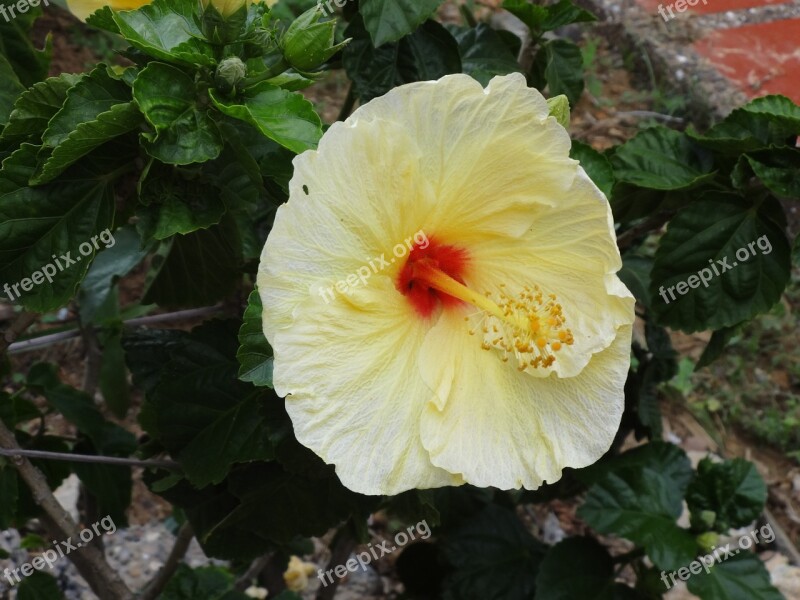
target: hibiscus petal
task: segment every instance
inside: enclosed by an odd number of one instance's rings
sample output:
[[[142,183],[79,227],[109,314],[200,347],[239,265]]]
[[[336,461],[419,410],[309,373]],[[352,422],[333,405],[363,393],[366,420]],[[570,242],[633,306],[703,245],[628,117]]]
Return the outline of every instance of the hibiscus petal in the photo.
[[[478,237],[493,233],[511,234],[524,232],[530,223],[530,207],[535,203],[551,204],[568,190],[577,171],[577,163],[568,156],[571,143],[567,132],[548,116],[547,103],[539,92],[528,87],[521,73],[493,79],[486,89],[468,75],[451,75],[434,82],[422,82],[399,87],[358,109],[351,118],[358,122],[388,118],[402,124],[424,153],[422,176],[433,185],[437,204],[425,224],[446,238],[453,231],[465,242],[473,235]]]
[[[474,244],[471,249],[473,267],[468,283],[473,289],[496,291],[501,283],[512,287],[537,284],[546,294],[556,293],[575,343],[561,350],[552,368],[561,377],[570,377],[579,374],[594,354],[608,347],[614,339],[620,326],[633,320],[634,298],[615,274],[622,264],[615,237],[610,207],[604,196],[581,169],[569,191],[556,205],[532,209],[535,214],[533,225],[519,238],[493,239]],[[531,372],[536,376],[547,376],[547,371]]]
[[[318,305],[317,310],[307,312],[289,329],[280,331],[273,340],[275,355],[275,389],[281,396],[287,395],[286,408],[293,422],[297,439],[328,463],[335,464],[337,474],[347,488],[366,494],[397,494],[410,489],[462,484],[462,478],[432,465],[420,439],[419,422],[431,393],[419,377],[409,377],[416,369],[416,349],[421,346],[427,327],[409,314],[410,309],[404,301],[386,302],[392,283],[385,278],[375,289],[353,291],[350,304],[343,302]]]
[[[422,440],[434,464],[446,470],[461,472],[466,481],[477,486],[491,486],[507,489],[523,487],[531,489],[559,480],[564,467],[578,468],[594,463],[608,450],[618,429],[624,405],[624,384],[627,376],[632,326],[622,326],[611,346],[594,356],[578,376],[565,379],[552,375],[546,378],[535,378],[487,355],[459,325],[459,315],[447,314],[426,337],[419,359],[420,371],[432,390],[449,392],[444,400],[433,393],[421,423]]]

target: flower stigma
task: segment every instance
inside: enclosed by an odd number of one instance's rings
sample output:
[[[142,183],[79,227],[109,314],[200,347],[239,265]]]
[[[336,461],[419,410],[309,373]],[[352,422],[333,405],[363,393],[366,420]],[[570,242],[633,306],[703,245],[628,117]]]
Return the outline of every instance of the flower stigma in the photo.
[[[424,318],[430,317],[439,305],[445,310],[467,304],[477,308],[478,312],[463,319],[470,324],[469,335],[480,335],[482,349],[489,351],[495,350],[504,363],[514,357],[519,371],[551,367],[555,361],[557,352],[574,343],[573,333],[565,327],[566,319],[555,294],[545,294],[538,285],[525,285],[515,294],[506,293],[506,284],[501,282],[499,294],[488,291],[481,293],[469,288],[462,278],[469,262],[469,254],[461,248],[437,243],[432,238],[427,248],[414,248],[400,271],[397,281],[397,289],[406,296],[418,314]]]

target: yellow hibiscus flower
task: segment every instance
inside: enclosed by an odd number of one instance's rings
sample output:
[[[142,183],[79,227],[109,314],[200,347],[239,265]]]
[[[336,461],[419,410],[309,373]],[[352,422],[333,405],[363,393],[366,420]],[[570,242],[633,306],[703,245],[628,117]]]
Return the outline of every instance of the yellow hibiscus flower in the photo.
[[[150,3],[153,0],[113,0],[109,1],[95,0],[67,0],[67,6],[70,11],[80,19],[85,21],[87,17],[104,6],[109,6],[113,9],[119,11],[136,9]],[[224,16],[229,12],[235,12],[236,8],[242,4],[242,0],[211,0],[220,10]],[[279,0],[266,0],[265,4],[270,7],[276,4]],[[203,4],[207,5],[209,0],[202,0]]]
[[[360,108],[345,122],[332,125],[317,149],[296,157],[289,202],[279,208],[262,256],[257,282],[264,306],[264,333],[275,351],[274,382],[276,391],[283,396],[298,439],[335,468],[345,486],[366,494],[396,494],[405,490],[462,484],[529,489],[560,479],[563,468],[589,466],[607,451],[617,431],[624,405],[623,388],[628,370],[634,299],[615,274],[621,267],[609,203],[575,160],[569,159],[570,140],[566,130],[548,115],[547,101],[516,74],[494,78],[486,89],[466,74],[402,86]]]
[[[105,6],[109,6],[116,11],[133,10],[150,3],[151,0],[113,0],[109,1],[93,0],[67,0],[67,9],[83,21],[95,12]]]
[[[298,592],[302,591],[308,587],[308,579],[317,569],[315,564],[305,562],[297,556],[291,556],[289,564],[283,576],[287,587],[291,591]]]

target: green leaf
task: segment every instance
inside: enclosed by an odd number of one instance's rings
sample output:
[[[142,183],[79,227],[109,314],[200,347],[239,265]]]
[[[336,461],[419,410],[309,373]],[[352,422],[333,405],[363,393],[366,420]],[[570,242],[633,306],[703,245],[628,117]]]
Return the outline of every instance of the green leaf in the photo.
[[[159,441],[181,464],[190,482],[198,488],[222,482],[233,464],[272,458],[274,454],[266,427],[267,418],[263,398],[250,386],[235,380],[238,365],[232,356],[235,351],[234,322],[208,324],[176,341],[172,349],[173,359],[161,367],[142,412],[142,423],[153,438]],[[129,337],[124,344],[130,349],[132,341]]]
[[[14,524],[16,512],[18,495],[18,477],[16,469],[10,465],[4,462],[0,466],[0,497],[3,501],[0,505],[0,529],[5,530],[10,529]],[[14,426],[13,422],[6,425]],[[1,402],[6,402],[6,399],[2,399]]]
[[[86,18],[86,24],[92,27],[120,35],[120,31],[113,17],[113,11],[110,6],[104,5]]]
[[[693,475],[690,463],[683,450],[669,444],[655,442],[635,449],[604,463],[600,463],[578,472],[582,480],[593,482],[584,504],[577,514],[600,533],[618,535],[644,547],[652,561],[661,569],[676,569],[689,563],[695,556],[695,540],[689,533],[675,524],[682,511],[683,496]]]
[[[93,120],[79,124],[73,132],[61,140],[50,156],[37,170],[31,180],[31,185],[39,185],[50,182],[79,160],[100,146],[139,127],[142,122],[142,117],[137,108],[132,102],[121,104],[116,104],[109,111],[100,114]]]
[[[70,453],[70,448],[63,439],[47,435],[32,437],[17,429],[14,433],[21,447],[31,450],[37,450],[49,452]],[[25,483],[19,478],[18,483],[18,496],[16,520],[17,524],[26,522],[32,518],[40,518],[42,510],[34,498],[33,494]],[[32,459],[31,461],[45,476],[50,489],[57,489],[71,473],[70,464],[66,462],[48,460]]]
[[[143,134],[145,148],[150,155],[165,163],[181,165],[204,162],[216,158],[222,150],[223,142],[218,128],[207,109],[199,105],[198,93],[193,79],[175,67],[161,63],[152,62],[140,72],[133,84],[133,96],[146,119],[155,129],[155,134]]]
[[[757,518],[763,510],[767,497],[766,485],[753,464],[743,459],[734,459],[720,463],[716,463],[707,458],[699,463],[696,476],[689,487],[686,499],[690,511],[694,514],[699,514],[703,511],[713,511],[716,515],[714,529],[725,534],[729,529],[744,527]]]
[[[698,574],[694,574],[687,580],[687,587],[691,593],[705,600],[785,600],[784,596],[771,584],[769,574],[760,559],[755,555],[747,553],[741,553],[735,556],[715,565],[707,575],[704,570]]]
[[[680,511],[675,511],[662,500],[668,492],[663,477],[651,470],[626,469],[609,475],[592,487],[578,514],[592,527],[601,533],[618,535],[644,547],[652,561],[661,569],[676,569],[690,562],[695,557],[695,542],[693,537],[675,524]]]
[[[365,26],[371,37],[374,47],[379,47],[386,43],[396,41],[413,32],[432,15],[442,2],[442,0],[361,0],[359,10],[363,18]]]
[[[701,159],[687,135],[662,127],[654,127],[643,131],[632,139],[617,148],[611,160],[617,179],[646,188],[662,190],[672,190],[689,189],[707,181],[714,175],[710,173],[710,165]]]
[[[775,200],[769,199],[755,208],[749,200],[731,194],[707,193],[685,208],[671,221],[658,249],[651,277],[652,308],[661,323],[688,332],[733,326],[769,309],[779,300],[789,278],[789,245],[780,222],[784,218],[782,208]]]
[[[263,398],[252,396],[221,413],[185,447],[178,457],[188,479],[194,486],[201,488],[207,485],[220,483],[227,475],[230,468],[233,464],[273,458],[274,453],[264,430],[264,425],[266,418],[263,408]]]
[[[672,511],[680,511],[685,493],[694,476],[690,461],[682,449],[670,443],[656,441],[638,447],[610,459],[602,460],[575,473],[584,484],[591,485],[620,469],[651,470],[658,472],[669,482],[672,490],[666,499]],[[655,353],[664,351],[654,347],[650,349]]]
[[[499,33],[484,23],[480,23],[474,28],[468,28],[453,26],[448,26],[449,31],[454,35],[458,43],[464,72],[470,75],[486,87],[492,78],[499,75],[504,75],[522,70],[515,55],[505,43]]]
[[[323,535],[330,527],[338,527],[352,515],[359,520],[365,520],[370,511],[377,509],[379,498],[360,496],[344,488],[335,476],[329,473],[320,477],[300,476],[284,471],[276,462],[236,466],[223,484],[198,491],[184,480],[161,494],[166,498],[184,509],[197,534],[197,538],[207,554],[222,558],[248,560],[267,552],[291,545],[300,536]]]
[[[225,216],[220,224],[185,235],[174,236],[164,246],[164,253],[156,257],[153,262],[154,276],[148,287],[142,302],[146,304],[154,303],[170,307],[190,307],[210,305],[224,298],[233,291],[240,277],[241,247],[235,222]]]
[[[19,95],[25,91],[25,89],[19,80],[11,65],[4,56],[0,53],[0,79],[5,83],[0,90],[0,125],[5,124]]]
[[[120,419],[124,419],[130,407],[130,394],[128,380],[128,374],[125,362],[124,352],[121,344],[122,338],[122,323],[118,322],[103,329],[99,335],[99,339],[102,350],[102,360],[100,369],[99,386],[106,404],[115,416]],[[114,300],[119,301],[114,293]]]
[[[401,46],[407,47],[413,59],[415,70],[415,81],[437,80],[449,74],[459,73],[463,70],[458,45],[455,39],[446,28],[436,21],[429,20],[424,23],[412,34],[401,41]]]
[[[243,319],[238,338],[241,345],[237,353],[237,359],[240,365],[238,376],[240,380],[250,382],[257,386],[263,386],[272,387],[273,366],[274,362],[273,352],[263,333],[262,324],[262,317],[263,307],[258,290],[253,290],[250,295]]]
[[[723,353],[731,340],[739,330],[740,324],[714,331],[702,354],[695,365],[695,371],[707,366],[719,358]]]
[[[150,4],[146,5],[137,10],[113,13],[113,18],[122,36],[132,45],[143,52],[160,60],[192,67],[199,65],[210,67],[216,63],[212,46],[206,41],[196,16],[197,4],[194,0],[155,0]]]
[[[564,94],[569,99],[570,105],[575,106],[579,101],[584,88],[583,69],[583,58],[579,47],[570,41],[555,38],[544,43],[538,51],[534,60],[534,70],[541,74],[547,83],[550,94],[554,96]]]
[[[442,553],[453,569],[444,582],[444,598],[451,600],[493,599],[514,600],[528,600],[534,597],[537,577],[546,547],[530,535],[513,511],[491,504],[476,516],[466,522],[443,541]]]
[[[40,390],[49,403],[91,440],[98,452],[105,455],[117,455],[128,456],[135,450],[136,442],[134,435],[119,426],[104,419],[96,407],[93,400],[87,394],[61,382],[58,376],[58,369],[54,364],[40,363],[33,366],[28,375],[28,385]]]
[[[221,567],[211,566],[194,569],[182,563],[160,596],[160,600],[247,600],[248,596],[242,593],[234,592],[234,578],[232,574]]]
[[[571,158],[579,161],[584,169],[592,180],[610,200],[615,180],[614,173],[610,163],[606,156],[602,154],[590,146],[581,142],[573,140],[570,154]]]
[[[534,4],[526,0],[505,0],[502,7],[516,16],[528,26],[534,38],[538,38],[543,33],[571,23],[597,21],[596,17],[591,13],[574,5],[570,0],[561,0],[553,5],[546,6]]]
[[[309,149],[315,149],[322,135],[321,121],[310,102],[298,93],[286,91],[267,82],[262,82],[244,91],[240,99],[236,101],[219,97],[213,90],[209,91],[213,102],[222,113],[253,125],[269,138],[297,153],[301,153]]]
[[[41,417],[41,413],[31,401],[19,396],[11,396],[4,392],[0,392],[0,419],[8,426],[12,428],[20,423]]]
[[[119,168],[119,163],[131,160],[125,149],[117,149],[107,157],[88,159],[70,171],[56,184],[32,188],[26,184],[35,170],[37,148],[24,143],[21,148],[4,161],[0,179],[0,280],[8,282],[16,299],[28,309],[43,312],[60,307],[70,299],[87,270],[97,247],[100,232],[110,227],[114,209],[114,179],[106,174]]]
[[[543,32],[543,25],[549,14],[549,10],[547,6],[532,3],[527,0],[503,0],[502,8],[510,12],[522,21],[530,30],[532,35],[536,37]]]
[[[44,146],[56,147],[63,142],[82,124],[95,120],[98,116],[111,110],[115,105],[128,103],[131,98],[130,89],[126,84],[110,74],[107,66],[101,64],[79,80],[67,91],[65,103],[51,119],[42,139]]]
[[[770,152],[760,153],[756,156],[744,155],[741,160],[747,160],[753,172],[768,189],[778,196],[790,198],[800,198],[800,151],[792,149],[774,150]]]
[[[185,235],[201,229],[206,229],[219,223],[227,209],[218,189],[203,179],[168,166],[153,164],[149,168],[141,185],[140,197],[146,205],[138,208],[137,213],[138,219],[137,228],[145,244],[155,240],[165,240],[177,234]]]
[[[66,99],[68,90],[77,84],[84,75],[63,74],[38,83],[20,95],[15,103],[7,125],[0,138],[4,140],[23,140],[28,137],[35,136],[39,141],[43,133],[47,128],[49,122],[62,107]]]
[[[427,21],[415,32],[396,43],[387,44],[377,49],[373,47],[362,21],[357,18],[352,21],[345,34],[353,40],[343,53],[343,64],[354,85],[357,96],[364,102],[384,94],[395,86],[422,80],[436,80],[448,74],[461,72],[461,62],[457,42],[444,27],[434,21]]]
[[[54,577],[44,572],[36,571],[28,577],[24,578],[17,589],[17,600],[60,600],[64,598]]]
[[[44,50],[36,50],[31,40],[31,30],[34,22],[43,12],[43,8],[27,6],[28,10],[24,13],[16,11],[16,17],[8,18],[4,15],[0,22],[0,55],[5,55],[22,85],[27,88],[38,82],[47,76],[52,50],[52,35],[47,36]],[[6,7],[6,11],[11,11],[19,4],[13,0],[0,0],[0,5]]]
[[[650,306],[651,300],[649,290],[651,284],[650,275],[652,269],[653,263],[652,259],[634,255],[627,255],[623,257],[623,264],[622,269],[618,272],[618,276],[633,294],[637,301],[644,306]]]
[[[536,600],[614,600],[613,588],[614,584],[614,564],[607,550],[596,540],[586,537],[572,537],[559,542],[548,551],[541,563],[536,583]],[[575,577],[575,567],[577,563],[581,565],[580,577]]]
[[[766,149],[775,146],[794,146],[794,141],[800,133],[800,108],[789,99],[783,96],[772,95],[758,98],[744,106],[735,110],[721,122],[713,127],[702,136],[690,130],[689,134],[698,144],[721,153],[737,155],[744,152]]]
[[[98,515],[109,516],[115,525],[120,528],[127,526],[128,521],[126,513],[131,504],[133,483],[129,467],[98,464],[74,463],[72,466],[73,470],[90,495]],[[77,445],[75,451],[84,454],[93,454],[92,449]]]
[[[569,24],[581,22],[590,22],[597,21],[597,17],[590,12],[573,4],[571,0],[560,0],[556,4],[547,6],[547,16],[542,26],[542,31],[550,31]]]
[[[142,248],[141,240],[132,226],[127,226],[116,230],[113,234],[101,231],[101,241],[105,244],[105,249],[99,252],[80,286],[78,298],[79,308],[82,323],[87,324],[93,322],[100,308],[106,301],[116,280],[126,275],[145,258],[149,251],[149,247]]]

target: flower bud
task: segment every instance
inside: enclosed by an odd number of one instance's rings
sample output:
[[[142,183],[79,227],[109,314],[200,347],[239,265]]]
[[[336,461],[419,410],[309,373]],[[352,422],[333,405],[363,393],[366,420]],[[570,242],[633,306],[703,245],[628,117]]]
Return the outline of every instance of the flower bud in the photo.
[[[699,548],[705,552],[710,553],[715,546],[719,543],[719,534],[715,532],[706,532],[696,537],[696,541]]]
[[[236,41],[243,32],[247,18],[250,0],[200,0],[202,8],[202,29],[207,39],[214,44],[227,44]]]
[[[295,69],[302,72],[310,72],[322,65],[347,44],[349,40],[334,46],[335,30],[335,21],[331,20],[319,22],[323,14],[319,4],[317,6],[305,12],[292,23],[287,30],[282,41],[282,47],[286,61]]]
[[[222,17],[227,19],[243,7],[247,8],[249,4],[249,0],[200,0],[204,10],[205,11],[209,10],[209,6],[213,6]]]
[[[232,57],[222,61],[218,67],[215,76],[215,82],[218,89],[226,93],[234,90],[239,83],[243,81],[247,73],[246,65],[237,57]]]
[[[567,128],[569,127],[570,119],[570,108],[568,98],[564,95],[561,95],[547,99],[547,102],[550,116],[553,116],[562,127]]]

